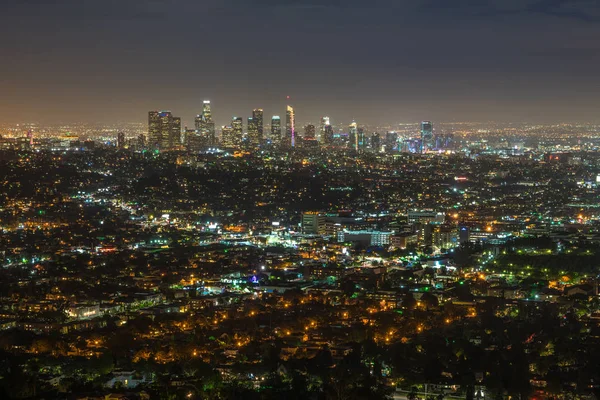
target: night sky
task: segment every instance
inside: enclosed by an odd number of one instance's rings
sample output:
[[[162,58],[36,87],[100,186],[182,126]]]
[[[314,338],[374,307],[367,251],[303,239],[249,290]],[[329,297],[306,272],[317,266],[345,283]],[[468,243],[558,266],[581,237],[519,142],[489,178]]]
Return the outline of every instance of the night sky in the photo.
[[[188,125],[201,108],[203,99],[211,99],[218,126],[227,123],[232,115],[251,116],[251,108],[264,107],[266,120],[273,114],[284,116],[285,96],[290,95],[300,123],[312,121],[327,113],[335,124],[353,119],[366,123],[433,121],[494,121],[537,122],[576,121],[600,122],[600,1],[528,0],[101,0],[4,0],[0,16],[1,49],[0,78],[0,122],[143,122],[149,109],[170,109]]]

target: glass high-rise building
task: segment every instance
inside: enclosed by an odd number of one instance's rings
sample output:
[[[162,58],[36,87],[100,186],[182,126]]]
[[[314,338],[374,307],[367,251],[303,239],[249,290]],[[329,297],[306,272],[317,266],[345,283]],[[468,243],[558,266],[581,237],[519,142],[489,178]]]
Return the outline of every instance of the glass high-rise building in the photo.
[[[148,117],[148,141],[150,148],[155,149],[160,149],[160,145],[162,140],[160,122],[159,111],[150,111]]]
[[[311,124],[307,124],[304,128],[304,138],[307,139],[315,139],[316,134],[316,130],[315,126]]]
[[[326,143],[330,143],[329,142],[326,136],[326,127],[331,125],[330,124],[330,118],[326,116],[322,116],[321,119],[318,132],[317,139]]]
[[[349,148],[358,151],[359,147],[358,126],[357,124],[354,120],[349,126],[348,139],[349,137]]]
[[[273,143],[279,144],[281,141],[281,120],[279,116],[273,116],[271,120],[271,136],[270,138]]]
[[[385,141],[384,143],[386,147],[386,151],[389,151],[400,150],[402,149],[398,149],[398,134],[394,131],[387,131],[385,137]]]
[[[263,120],[264,114],[263,109],[254,109],[253,112],[252,116],[253,120],[256,125],[257,135],[257,140],[256,144],[261,144],[264,138],[264,124]]]
[[[284,145],[286,146],[295,147],[296,136],[295,127],[295,115],[294,108],[288,104],[286,111],[286,134],[285,141]]]
[[[433,126],[432,122],[428,121],[422,121],[421,124],[421,153],[423,153],[433,149],[434,145],[433,130]]]
[[[195,123],[195,127],[199,134],[203,143],[203,145],[207,146],[216,144],[215,125],[212,116],[211,104],[209,100],[204,100],[203,105],[202,113],[196,116]]]
[[[186,148],[189,152],[194,153],[200,152],[203,145],[202,139],[198,133],[198,131],[194,129],[185,129],[185,140]]]
[[[370,141],[371,149],[375,152],[379,152],[381,149],[381,139],[379,133],[375,132],[371,135]]]
[[[243,136],[243,121],[242,117],[235,117],[235,115],[232,119],[232,123],[231,125],[233,130],[234,140],[234,144],[238,145],[237,144],[242,142]]]
[[[221,132],[221,141],[223,146],[228,147],[235,147],[239,144],[238,143],[233,126],[223,126]]]
[[[364,149],[367,145],[367,138],[364,131],[364,128],[360,127],[357,131],[357,148],[360,149]]]
[[[202,116],[204,121],[209,122],[213,122],[211,108],[211,104],[209,100],[204,100],[203,103],[203,107]]]
[[[250,145],[257,146],[259,143],[258,125],[257,121],[253,117],[249,117],[248,120],[248,140]]]
[[[148,144],[151,149],[156,150],[171,150],[180,146],[181,142],[181,119],[178,117],[174,117],[170,111],[150,111],[148,119]]]
[[[181,117],[172,117],[169,133],[168,140],[168,149],[173,150],[179,148],[181,145]]]
[[[138,149],[140,149],[141,150],[146,148],[146,142],[147,144],[146,137],[144,134],[140,134],[138,137],[137,143]]]
[[[332,125],[326,125],[324,128],[323,139],[325,143],[329,145],[333,144],[334,138],[334,133]]]

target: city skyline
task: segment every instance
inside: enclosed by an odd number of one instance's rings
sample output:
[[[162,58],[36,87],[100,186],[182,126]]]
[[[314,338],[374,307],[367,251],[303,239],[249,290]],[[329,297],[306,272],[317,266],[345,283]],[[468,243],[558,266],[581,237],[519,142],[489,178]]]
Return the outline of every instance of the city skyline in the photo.
[[[0,83],[0,399],[38,399],[459,400],[591,400],[600,398],[600,79],[600,0],[5,0],[0,17],[0,34],[4,35]]]
[[[316,121],[321,111],[345,121],[353,118],[372,124],[405,120],[557,122],[581,121],[598,122],[598,48],[592,39],[600,33],[598,6],[594,1],[569,2],[557,0],[459,2],[378,0],[367,5],[353,0],[342,2],[301,0],[277,2],[267,1],[143,1],[125,4],[113,1],[99,3],[64,0],[52,3],[9,1],[0,18],[1,33],[15,39],[3,50],[7,61],[0,68],[4,96],[0,103],[0,121],[9,123],[24,121],[48,122],[127,122],[143,120],[139,116],[151,109],[170,109],[181,115],[196,115],[202,98],[211,98],[220,108],[214,117],[221,122],[247,108],[261,107],[280,115],[288,95],[299,111],[298,122]],[[163,34],[156,36],[156,24],[166,27]],[[269,24],[249,24],[257,20],[269,20]],[[203,24],[195,23],[200,15]]]

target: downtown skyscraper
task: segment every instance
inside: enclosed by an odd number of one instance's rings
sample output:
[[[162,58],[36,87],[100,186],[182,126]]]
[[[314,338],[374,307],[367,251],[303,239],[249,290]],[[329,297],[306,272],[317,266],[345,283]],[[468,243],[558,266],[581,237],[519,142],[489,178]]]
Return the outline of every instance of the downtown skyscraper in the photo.
[[[281,143],[281,120],[279,116],[273,116],[271,120],[271,134],[270,138],[272,143],[277,144]]]
[[[185,135],[185,139],[184,137],[185,146],[188,152],[193,153],[199,153],[206,144],[202,142],[204,141],[199,134],[198,130],[185,128]]]
[[[330,118],[327,116],[322,116],[318,134],[318,139],[327,145],[331,145],[333,142],[333,128],[330,123]]]
[[[421,153],[424,153],[433,149],[435,144],[433,134],[433,126],[432,122],[428,121],[422,121],[421,124]]]
[[[358,151],[359,147],[358,126],[357,123],[354,121],[349,125],[348,140],[348,144],[349,148],[353,150]]]
[[[206,145],[213,145],[216,143],[215,130],[215,124],[213,120],[212,115],[211,104],[209,100],[205,100],[203,103],[203,108],[202,113],[196,116],[195,121],[195,128],[199,135],[203,144]]]
[[[151,149],[156,150],[170,150],[177,149],[181,143],[181,119],[178,117],[174,117],[170,111],[150,111],[148,117],[148,143]]]
[[[253,109],[252,117],[248,118],[248,143],[252,146],[259,146],[263,141],[263,134],[264,130],[263,119],[264,114],[262,109]]]
[[[294,108],[288,104],[286,111],[286,134],[283,145],[286,147],[295,147],[296,142],[295,121],[295,117]]]
[[[257,122],[253,117],[249,117],[247,121],[248,144],[255,146],[258,145],[259,140],[258,139],[258,129]]]
[[[364,150],[367,146],[367,138],[365,134],[364,127],[359,127],[357,133],[357,145],[359,150]]]
[[[254,109],[252,118],[256,127],[256,138],[250,138],[252,144],[257,145],[263,142],[264,136],[264,121],[263,123],[264,114],[263,109]]]
[[[316,130],[315,126],[311,124],[307,124],[304,128],[304,139],[308,139],[313,140],[316,138]]]
[[[240,117],[233,116],[231,125],[232,129],[232,133],[233,137],[232,142],[233,143],[237,145],[242,143],[243,137],[243,119],[244,118]]]
[[[228,126],[223,126],[221,130],[221,144],[225,147],[231,148],[236,146],[239,144],[235,135],[234,128],[230,125]]]

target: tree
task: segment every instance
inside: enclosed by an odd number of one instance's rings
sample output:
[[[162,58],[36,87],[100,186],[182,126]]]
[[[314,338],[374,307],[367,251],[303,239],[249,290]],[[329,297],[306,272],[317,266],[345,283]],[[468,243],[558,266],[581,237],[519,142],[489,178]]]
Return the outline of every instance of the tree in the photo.
[[[409,393],[407,395],[407,399],[410,400],[414,400],[418,399],[417,390],[418,389],[414,386],[412,386]]]
[[[323,348],[318,351],[313,360],[315,365],[318,369],[322,369],[327,368],[333,365],[333,358],[331,352],[327,346],[324,346]]]
[[[438,308],[439,304],[439,300],[438,300],[437,296],[434,295],[430,293],[427,292],[422,295],[421,299],[420,299],[422,303],[424,303],[428,310],[429,309],[433,309]]]
[[[408,292],[404,297],[402,301],[402,307],[409,310],[413,310],[416,306],[417,302],[411,292]]]
[[[343,292],[345,296],[350,297],[354,294],[356,290],[356,286],[354,282],[348,279],[346,279],[340,284],[340,288]]]

